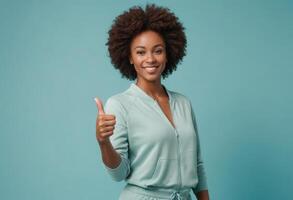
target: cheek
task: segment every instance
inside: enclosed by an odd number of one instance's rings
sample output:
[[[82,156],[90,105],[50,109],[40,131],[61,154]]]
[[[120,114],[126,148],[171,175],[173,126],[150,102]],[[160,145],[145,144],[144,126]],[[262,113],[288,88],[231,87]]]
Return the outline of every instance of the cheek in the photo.
[[[133,63],[137,65],[141,64],[142,60],[143,61],[142,57],[136,56],[132,56]]]
[[[141,65],[137,62],[134,61],[134,65],[133,66],[136,72],[139,73],[142,71]]]
[[[166,56],[162,56],[161,58],[160,56],[159,62],[163,64],[166,64],[167,61]]]
[[[163,63],[167,61],[167,57],[166,53],[162,53],[164,54],[159,55],[157,58],[159,62]]]

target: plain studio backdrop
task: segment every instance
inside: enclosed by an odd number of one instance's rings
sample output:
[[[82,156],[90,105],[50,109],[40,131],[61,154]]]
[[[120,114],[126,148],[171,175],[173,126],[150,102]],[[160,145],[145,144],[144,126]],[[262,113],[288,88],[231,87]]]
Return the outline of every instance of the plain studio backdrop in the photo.
[[[80,200],[116,200],[125,182],[114,182],[104,169],[95,135],[95,123],[97,115],[97,109],[93,98],[98,95],[104,102],[109,97],[128,88],[131,82],[122,78],[118,71],[111,65],[106,46],[108,31],[114,18],[130,7],[136,5],[144,6],[147,1],[54,0],[50,1],[32,0],[0,0],[0,174],[0,200],[57,200],[61,199]],[[189,97],[196,112],[203,156],[206,168],[211,199],[228,200],[273,200],[277,199],[288,200],[293,199],[292,189],[293,181],[293,116],[293,49],[292,45],[293,29],[293,1],[280,0],[276,1],[265,0],[165,1],[153,1],[158,5],[169,7],[185,25],[188,40],[187,55],[174,73],[162,82],[171,90],[177,91]]]

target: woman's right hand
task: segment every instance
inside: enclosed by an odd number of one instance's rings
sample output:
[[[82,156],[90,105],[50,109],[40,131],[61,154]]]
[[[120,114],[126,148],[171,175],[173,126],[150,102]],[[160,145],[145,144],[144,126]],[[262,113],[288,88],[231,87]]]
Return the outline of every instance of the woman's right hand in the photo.
[[[98,107],[98,115],[96,121],[96,138],[99,144],[105,144],[109,142],[109,138],[113,133],[113,131],[115,127],[116,122],[115,115],[109,115],[105,114],[103,107],[103,105],[100,99],[96,97],[95,99],[97,107]]]

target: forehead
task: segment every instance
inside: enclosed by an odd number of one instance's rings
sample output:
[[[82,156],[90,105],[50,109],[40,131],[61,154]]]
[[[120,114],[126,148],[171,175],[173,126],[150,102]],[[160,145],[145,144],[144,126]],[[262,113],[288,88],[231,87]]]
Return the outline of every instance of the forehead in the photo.
[[[131,43],[131,47],[134,48],[139,46],[144,47],[146,48],[155,46],[160,45],[164,46],[164,41],[160,34],[156,32],[152,31],[145,31],[141,33],[134,37]]]

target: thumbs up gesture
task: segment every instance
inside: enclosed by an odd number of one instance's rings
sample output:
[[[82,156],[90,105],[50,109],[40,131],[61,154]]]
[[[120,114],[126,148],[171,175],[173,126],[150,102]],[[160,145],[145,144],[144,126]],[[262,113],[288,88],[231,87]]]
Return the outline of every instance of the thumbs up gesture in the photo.
[[[115,117],[115,115],[109,115],[105,114],[104,110],[103,105],[100,99],[96,97],[95,99],[98,110],[98,116],[96,122],[96,135],[97,141],[101,144],[108,142],[109,142],[109,138],[113,133],[113,131],[115,127],[116,122]]]

